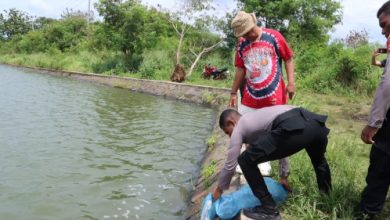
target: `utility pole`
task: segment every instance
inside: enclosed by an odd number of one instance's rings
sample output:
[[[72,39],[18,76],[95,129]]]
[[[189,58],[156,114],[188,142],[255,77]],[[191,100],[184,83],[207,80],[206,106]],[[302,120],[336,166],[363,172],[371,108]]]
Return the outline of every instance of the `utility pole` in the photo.
[[[91,0],[88,0],[88,10],[87,14],[88,12],[87,21],[87,26],[89,29],[90,18],[91,14],[90,7]]]

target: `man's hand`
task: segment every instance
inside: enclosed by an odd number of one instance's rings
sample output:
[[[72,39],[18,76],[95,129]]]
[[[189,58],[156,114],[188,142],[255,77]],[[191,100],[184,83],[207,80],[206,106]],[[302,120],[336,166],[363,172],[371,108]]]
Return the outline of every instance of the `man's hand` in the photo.
[[[289,185],[288,181],[288,177],[281,177],[279,181],[279,182],[290,194],[292,191],[292,190],[290,186]]]
[[[293,83],[288,83],[286,90],[287,89],[288,96],[289,94],[289,96],[290,101],[293,97],[295,93],[295,84]]]
[[[372,54],[373,57],[376,57],[380,55],[379,50],[377,49],[375,49]]]
[[[213,201],[214,201],[218,200],[221,196],[223,192],[223,190],[219,187],[217,186],[214,190],[213,194],[212,192]]]
[[[228,107],[235,108],[237,109],[237,94],[231,94]]]
[[[366,125],[362,131],[361,136],[362,141],[367,144],[372,144],[374,143],[373,138],[373,137],[376,133],[378,130],[378,128],[373,127]]]

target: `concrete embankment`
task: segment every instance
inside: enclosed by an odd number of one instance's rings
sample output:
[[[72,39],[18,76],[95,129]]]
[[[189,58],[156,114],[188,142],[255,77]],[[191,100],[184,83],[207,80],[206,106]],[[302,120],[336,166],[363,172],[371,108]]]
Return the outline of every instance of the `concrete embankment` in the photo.
[[[163,81],[137,79],[125,77],[109,76],[90,73],[84,73],[71,71],[53,70],[50,69],[10,65],[19,68],[25,68],[37,70],[42,73],[47,74],[102,84],[106,85],[130,90],[132,91],[146,93],[199,104],[204,104],[216,109],[219,115],[221,111],[225,108],[230,94],[228,89],[210,87]],[[215,121],[212,131],[207,140],[208,146],[204,154],[200,169],[199,176],[193,180],[193,192],[190,196],[188,203],[188,208],[186,214],[186,218],[192,220],[199,219],[200,215],[201,202],[204,196],[214,188],[217,180],[217,175],[222,167],[226,153],[226,147],[228,143],[228,138],[220,129],[217,121]],[[238,185],[238,178],[232,184],[232,190]],[[203,170],[208,172],[200,172]]]

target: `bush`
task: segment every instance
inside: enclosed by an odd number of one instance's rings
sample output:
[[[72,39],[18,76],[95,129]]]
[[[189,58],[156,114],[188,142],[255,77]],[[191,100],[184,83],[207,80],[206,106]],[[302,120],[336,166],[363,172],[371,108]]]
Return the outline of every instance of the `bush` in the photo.
[[[29,33],[24,36],[23,37],[16,46],[16,50],[21,53],[44,52],[45,51],[47,46],[46,45],[44,36],[42,32],[40,31],[30,31]]]
[[[320,47],[313,45],[301,51],[300,56],[295,60],[298,86],[314,91],[322,93],[351,94],[371,94],[374,92],[379,80],[378,73],[381,71],[379,67],[370,66],[371,54],[374,49],[372,45],[361,45],[354,48],[348,48],[339,42],[335,42],[325,47]]]
[[[319,46],[315,45],[314,45],[310,47],[306,47],[306,49],[301,49],[300,54],[298,55],[296,60],[294,60],[296,65],[295,71],[303,75],[311,74],[310,73],[310,72],[318,68],[324,60],[324,57],[325,49]]]
[[[84,38],[86,37],[86,30],[87,24],[85,20],[81,18],[71,17],[60,21],[53,22],[51,25],[47,26],[42,30],[44,34],[46,44],[51,45],[56,47],[63,52],[76,45]]]
[[[359,77],[359,76],[364,70],[365,66],[360,64],[358,57],[357,57],[350,51],[344,51],[344,52],[337,61],[336,66],[336,80],[338,80],[342,85],[349,86],[353,85]]]
[[[120,60],[121,60],[119,56],[112,55],[108,54],[109,55],[103,55],[100,60],[91,64],[92,71],[95,73],[108,73],[106,72],[112,73],[115,75],[117,74],[114,74],[119,72],[117,70],[120,65]]]
[[[169,80],[169,79],[173,65],[172,59],[174,55],[173,53],[165,50],[148,50],[143,53],[143,61],[139,69],[142,78],[151,79],[165,80]]]

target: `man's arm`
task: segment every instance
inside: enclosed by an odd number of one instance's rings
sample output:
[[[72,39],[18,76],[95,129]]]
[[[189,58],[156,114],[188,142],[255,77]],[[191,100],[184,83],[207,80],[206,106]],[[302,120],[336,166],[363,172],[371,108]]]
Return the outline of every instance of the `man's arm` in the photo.
[[[377,49],[375,50],[374,51],[371,58],[371,64],[375,66],[383,67],[381,62],[376,59],[380,54]]]
[[[236,72],[234,81],[232,86],[230,99],[229,102],[228,107],[238,108],[236,107],[238,106],[237,99],[237,91],[240,87],[242,83],[245,76],[245,69],[240,67],[236,67]]]
[[[279,172],[280,182],[285,188],[286,189],[290,192],[292,191],[291,187],[289,185],[288,181],[288,177],[290,173],[290,165],[288,157],[286,157],[279,160]]]
[[[288,177],[290,173],[290,165],[288,157],[286,157],[279,160],[279,176],[282,177]]]
[[[226,160],[224,166],[219,174],[218,185],[214,190],[213,193],[213,199],[216,200],[220,197],[224,190],[229,188],[230,182],[234,174],[236,166],[237,166],[237,158],[239,157],[242,144],[242,137],[240,133],[236,130],[235,130],[232,135],[230,140],[230,144]],[[238,129],[236,125],[235,129]]]
[[[386,116],[387,112],[389,111],[390,103],[390,69],[388,66],[385,70],[384,76],[383,74],[379,87],[376,92],[375,98],[372,106],[370,115],[368,120],[368,124],[363,129],[361,134],[361,138],[365,144],[373,144],[374,142],[372,138],[378,130],[380,128],[381,128]]]
[[[293,97],[295,93],[295,86],[294,69],[294,65],[293,60],[292,58],[286,61],[285,62],[285,66],[287,74],[288,81],[287,88],[287,92],[289,95],[289,97],[290,101]]]

